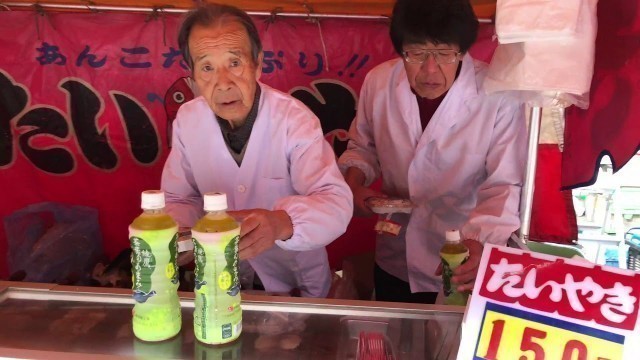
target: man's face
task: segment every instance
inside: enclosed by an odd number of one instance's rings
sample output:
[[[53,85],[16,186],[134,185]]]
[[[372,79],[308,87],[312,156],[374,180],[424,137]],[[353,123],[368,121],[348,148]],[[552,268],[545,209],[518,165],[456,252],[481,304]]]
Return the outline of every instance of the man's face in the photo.
[[[243,25],[233,19],[223,19],[221,23],[208,27],[196,25],[192,28],[188,41],[190,53],[193,63],[193,74],[200,93],[204,97],[215,114],[238,125],[243,123],[251,109],[254,100],[257,83],[261,73],[262,52],[260,55],[257,64],[252,60],[250,39]]]
[[[419,58],[427,53],[425,62],[419,63],[408,62],[405,57],[404,64],[411,88],[421,97],[429,99],[435,99],[439,97],[449,90],[453,84],[461,57],[458,46],[449,44],[434,44],[428,41],[424,43],[414,44],[408,44],[403,47],[404,52],[410,56],[408,57]],[[454,61],[450,63],[445,63],[449,59]],[[439,58],[438,62],[435,57]]]

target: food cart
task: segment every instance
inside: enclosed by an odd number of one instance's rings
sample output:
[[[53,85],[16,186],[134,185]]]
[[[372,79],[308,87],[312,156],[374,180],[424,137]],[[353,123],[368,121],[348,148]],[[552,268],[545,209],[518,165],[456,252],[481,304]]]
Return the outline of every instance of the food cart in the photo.
[[[64,286],[38,283],[0,282],[0,357],[40,359],[148,359],[175,358],[192,359],[319,359],[361,359],[363,349],[379,346],[389,355],[385,359],[456,359],[464,308],[452,306],[390,303],[349,300],[296,298],[247,294],[242,295],[243,331],[238,341],[221,346],[207,346],[196,341],[193,332],[193,318],[194,300],[193,293],[180,293],[183,325],[180,333],[172,339],[157,343],[146,343],[135,339],[131,325],[131,312],[134,302],[130,290]],[[383,334],[376,346],[374,336],[372,345],[359,345],[361,333]]]
[[[40,201],[80,204],[98,209],[102,231],[102,244],[111,259],[127,244],[126,226],[139,211],[136,200],[140,191],[155,186],[168,151],[165,92],[179,77],[188,75],[175,56],[175,33],[181,14],[194,5],[191,1],[174,2],[172,6],[158,6],[152,1],[104,1],[97,4],[80,1],[54,1],[37,3],[27,1],[5,2],[0,6],[7,28],[0,28],[7,52],[40,51],[28,61],[36,71],[25,72],[24,59],[5,58],[0,64],[0,82],[18,108],[12,108],[9,144],[12,150],[10,163],[1,165],[3,182],[25,177],[35,181],[30,188],[40,188],[47,199],[40,198],[38,193],[12,191],[6,194],[0,212],[3,217]],[[207,347],[195,341],[193,330],[194,293],[181,293],[183,327],[177,338],[153,344],[136,340],[131,329],[131,312],[134,302],[128,289],[70,286],[23,282],[0,282],[0,292],[0,336],[0,357],[53,359],[148,358],[247,359],[354,359],[367,348],[381,347],[393,359],[456,359],[464,308],[435,305],[404,304],[351,300],[293,298],[242,293],[243,331],[240,340],[223,347]],[[370,68],[395,55],[389,43],[386,20],[393,3],[386,0],[352,4],[327,7],[332,1],[321,1],[315,4],[283,2],[282,9],[270,2],[235,3],[259,19],[268,61],[261,80],[284,91],[294,91],[293,85],[309,87],[336,82],[355,105],[359,85]],[[64,161],[48,167],[53,161],[34,162],[27,146],[13,146],[20,141],[23,122],[44,103],[47,114],[58,119],[84,115],[70,109],[82,103],[73,93],[61,94],[64,81],[89,91],[106,108],[96,116],[96,134],[103,125],[110,131],[99,135],[120,162],[91,163],[95,158],[84,154],[97,144],[82,143],[88,138],[70,122],[60,125],[71,134],[63,141],[53,136],[43,140],[52,144],[33,143],[34,148],[54,146],[74,157],[73,167],[64,167]],[[157,139],[156,152],[146,158],[135,152],[134,139],[121,130],[129,115],[121,105],[127,100],[153,123],[151,138]],[[358,41],[364,48],[349,49],[346,33],[358,30],[368,41]],[[479,1],[485,23],[495,4]],[[15,42],[10,29],[25,28],[25,41]],[[342,126],[330,132],[339,140],[346,128]],[[96,183],[101,183],[101,196],[90,196]],[[101,48],[100,39],[113,43],[117,37],[117,46]],[[80,29],[93,26],[92,37],[85,37]],[[132,58],[134,46],[149,51]],[[108,82],[95,81],[107,72]],[[305,41],[275,42],[275,38]],[[35,169],[40,172],[38,177],[27,176]],[[353,119],[353,104],[346,116]],[[67,139],[81,146],[68,146]],[[372,223],[365,226],[373,234]]]
[[[143,343],[135,339],[131,329],[131,309],[134,302],[128,289],[96,288],[29,283],[0,282],[0,357],[51,359],[149,358],[246,359],[357,359],[361,333],[373,332],[383,334],[383,348],[388,349],[393,359],[456,359],[465,308],[436,305],[403,304],[331,299],[308,299],[244,294],[242,306],[244,311],[243,334],[238,341],[223,347],[204,346],[194,340],[192,324],[194,303],[192,293],[181,293],[183,328],[178,337],[156,344]],[[86,3],[65,5],[65,1],[51,1],[53,9],[100,11],[121,11],[127,9],[112,1],[101,7]],[[381,1],[368,15],[357,14],[361,9],[352,10],[342,18],[379,19],[384,17],[375,14],[388,12],[391,2]],[[287,8],[272,13],[258,7],[248,9],[261,16],[274,15],[300,17],[300,5],[287,3]],[[149,5],[129,8],[139,12],[151,11],[155,14],[182,12],[181,8],[154,8]],[[363,58],[354,58],[352,62],[345,61],[339,66],[341,71],[365,69]],[[314,13],[323,7],[308,5],[303,8],[303,17],[322,16]],[[30,2],[5,3],[5,6],[33,6]],[[475,4],[481,8],[496,2],[477,0]],[[18,158],[19,171],[24,172],[25,158]],[[41,6],[37,10],[41,12],[49,8]],[[24,197],[26,202],[32,201],[34,197]],[[130,210],[123,218],[132,218]],[[334,63],[332,70],[338,72]]]

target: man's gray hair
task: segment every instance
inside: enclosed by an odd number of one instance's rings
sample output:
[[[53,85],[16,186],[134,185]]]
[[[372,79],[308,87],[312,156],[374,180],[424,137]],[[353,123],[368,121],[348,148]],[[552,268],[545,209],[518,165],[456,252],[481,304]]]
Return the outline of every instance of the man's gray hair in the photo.
[[[217,4],[204,4],[189,12],[182,23],[178,35],[178,43],[184,59],[193,72],[193,61],[190,54],[188,42],[189,36],[194,25],[207,26],[216,24],[225,19],[235,19],[246,29],[251,43],[252,52],[252,56],[254,64],[258,64],[258,57],[262,50],[262,46],[256,26],[249,15],[245,12],[233,6]]]

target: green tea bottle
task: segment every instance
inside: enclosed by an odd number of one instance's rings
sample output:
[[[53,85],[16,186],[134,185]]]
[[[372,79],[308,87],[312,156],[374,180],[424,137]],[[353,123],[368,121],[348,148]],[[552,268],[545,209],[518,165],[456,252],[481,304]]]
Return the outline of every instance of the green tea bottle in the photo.
[[[133,295],[135,302],[133,313],[133,331],[136,337],[145,341],[162,341],[173,337],[179,333],[182,324],[180,303],[177,291],[178,287],[177,248],[177,223],[164,211],[165,201],[163,191],[152,190],[143,192],[141,198],[143,213],[135,219],[129,227],[129,236],[132,252]]]
[[[240,229],[238,223],[226,213],[227,205],[226,195],[222,193],[206,193],[204,197],[204,209],[206,213],[196,224],[192,229],[195,259],[195,293],[194,332],[197,339],[205,344],[221,344],[230,342],[238,338],[242,330],[242,314],[240,306],[240,285],[238,275],[238,245]]]
[[[466,305],[468,296],[468,293],[456,291],[456,285],[451,283],[451,278],[453,275],[453,270],[466,261],[469,255],[469,249],[462,243],[459,231],[457,230],[451,230],[445,232],[445,242],[443,246],[440,250],[440,254],[442,265],[443,291],[444,297],[444,304],[449,305]]]

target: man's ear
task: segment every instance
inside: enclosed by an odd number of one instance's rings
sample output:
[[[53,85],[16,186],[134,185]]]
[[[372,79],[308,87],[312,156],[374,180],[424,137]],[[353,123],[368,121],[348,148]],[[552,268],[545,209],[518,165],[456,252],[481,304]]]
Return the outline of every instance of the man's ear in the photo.
[[[256,80],[259,80],[261,76],[262,72],[262,66],[264,55],[262,51],[261,51],[258,56],[256,67]]]

